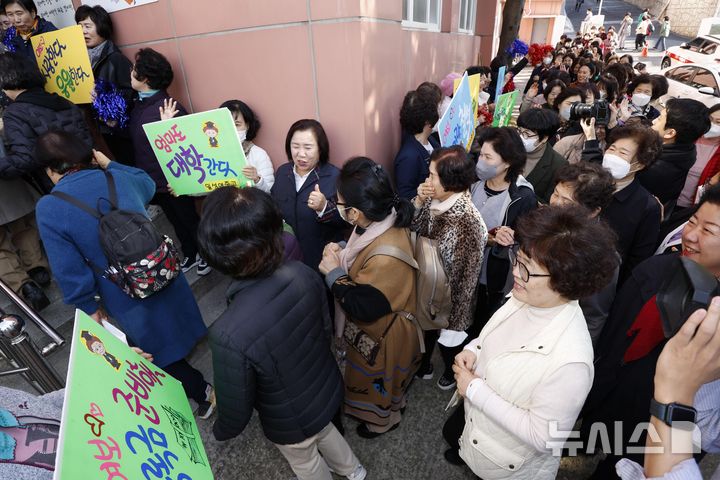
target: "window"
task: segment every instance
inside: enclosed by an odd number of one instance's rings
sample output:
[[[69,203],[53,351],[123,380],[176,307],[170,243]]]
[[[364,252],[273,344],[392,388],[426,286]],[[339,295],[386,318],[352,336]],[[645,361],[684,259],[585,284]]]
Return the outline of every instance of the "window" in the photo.
[[[688,85],[690,85],[694,74],[695,74],[695,68],[687,66],[682,66],[668,71],[665,75],[666,77],[681,83]]]
[[[441,0],[403,0],[403,26],[430,30],[439,31],[440,27],[440,18]]]
[[[692,84],[695,88],[708,87],[712,88],[717,97],[718,91],[718,85],[713,74],[709,70],[701,68],[697,68],[697,72],[692,80]]]
[[[477,2],[477,0],[460,0],[460,7],[459,26],[458,28],[459,32],[473,34],[475,25]]]

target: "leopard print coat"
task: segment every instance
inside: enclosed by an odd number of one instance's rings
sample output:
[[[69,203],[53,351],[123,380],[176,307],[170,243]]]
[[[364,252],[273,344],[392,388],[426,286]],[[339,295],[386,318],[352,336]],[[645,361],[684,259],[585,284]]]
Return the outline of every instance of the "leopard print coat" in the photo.
[[[448,329],[458,331],[466,331],[472,323],[477,298],[476,291],[483,259],[483,254],[488,235],[486,226],[481,215],[472,202],[469,192],[464,192],[449,210],[434,217],[430,211],[431,199],[426,200],[422,207],[416,210],[412,227],[418,234],[437,241],[446,274],[450,283],[452,304]]]

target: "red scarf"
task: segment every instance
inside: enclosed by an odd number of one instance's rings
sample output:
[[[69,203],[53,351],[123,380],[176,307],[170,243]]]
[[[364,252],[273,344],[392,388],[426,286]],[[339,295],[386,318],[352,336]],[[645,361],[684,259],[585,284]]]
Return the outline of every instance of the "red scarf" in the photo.
[[[654,295],[641,309],[634,322],[627,332],[627,337],[634,337],[633,341],[625,352],[623,359],[625,363],[628,363],[643,358],[665,340],[660,313],[657,306],[656,299]]]

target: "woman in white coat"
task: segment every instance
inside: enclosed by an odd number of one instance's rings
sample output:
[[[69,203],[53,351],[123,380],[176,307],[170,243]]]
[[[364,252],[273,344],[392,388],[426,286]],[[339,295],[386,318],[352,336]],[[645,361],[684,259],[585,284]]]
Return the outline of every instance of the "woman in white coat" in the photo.
[[[598,291],[609,282],[618,261],[616,256],[606,254],[614,249],[614,236],[609,227],[590,218],[587,211],[579,207],[545,207],[529,213],[519,220],[515,234],[518,243],[511,254],[514,282],[512,296],[491,318],[478,337],[456,356],[454,370],[459,393],[464,399],[464,408],[460,407],[446,423],[443,433],[452,448],[446,452],[446,460],[456,464],[461,459],[483,480],[507,479],[551,480],[555,478],[561,457],[553,455],[553,448],[562,445],[575,422],[593,381],[593,348],[584,317],[577,300]]]

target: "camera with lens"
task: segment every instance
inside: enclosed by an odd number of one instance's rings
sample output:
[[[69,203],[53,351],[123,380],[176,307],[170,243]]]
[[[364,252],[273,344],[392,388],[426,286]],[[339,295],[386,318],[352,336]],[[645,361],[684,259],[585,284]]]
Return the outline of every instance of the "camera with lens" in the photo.
[[[597,100],[592,104],[587,104],[580,102],[574,102],[570,108],[570,120],[577,120],[595,118],[596,120],[596,125],[608,125],[610,118],[610,111],[608,102],[605,100]]]

